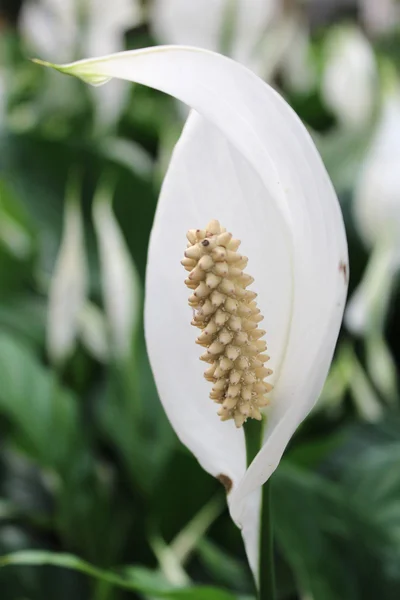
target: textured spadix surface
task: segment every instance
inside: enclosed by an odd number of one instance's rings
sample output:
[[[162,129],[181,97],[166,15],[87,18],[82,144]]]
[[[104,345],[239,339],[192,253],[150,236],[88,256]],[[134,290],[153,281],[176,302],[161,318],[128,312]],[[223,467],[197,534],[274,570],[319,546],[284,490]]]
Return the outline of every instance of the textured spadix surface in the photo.
[[[169,93],[194,108],[174,152],[163,185],[155,218],[149,248],[146,290],[145,320],[147,345],[160,397],[171,422],[180,438],[196,456],[203,467],[214,476],[223,475],[232,481],[232,490],[228,496],[232,517],[242,528],[250,563],[256,571],[258,548],[258,504],[260,487],[274,471],[291,436],[317,400],[328,371],[342,318],[347,288],[347,246],[341,212],[333,189],[319,155],[307,131],[293,111],[275,91],[243,66],[212,52],[186,47],[160,47],[119,54],[57,67],[62,72],[75,75],[90,83],[101,84],[114,76],[138,82]],[[195,350],[186,293],[182,283],[182,250],[187,230],[215,218],[242,241],[241,249],[251,263],[251,273],[257,282],[258,302],[268,333],[268,350],[274,387],[263,446],[247,471],[243,431],[236,429],[233,422],[221,423],[216,416],[217,407],[208,400],[209,384],[203,379],[202,365]]]
[[[217,220],[212,220],[205,229],[189,230],[187,237],[189,242],[182,264],[190,273],[185,283],[193,292],[189,298],[189,304],[195,311],[192,324],[203,331],[196,341],[207,349],[199,358],[210,365],[204,375],[206,379],[214,384],[209,398],[221,405],[218,414],[222,421],[233,419],[237,427],[241,427],[248,418],[262,420],[260,409],[270,404],[264,393],[271,391],[272,386],[263,380],[273,372],[264,366],[270,357],[263,353],[267,348],[265,340],[261,339],[265,335],[265,331],[258,328],[258,324],[263,318],[255,300],[257,296],[256,292],[246,289],[255,279],[242,270],[247,266],[248,258],[239,254],[240,240],[233,238],[231,233],[222,228]]]

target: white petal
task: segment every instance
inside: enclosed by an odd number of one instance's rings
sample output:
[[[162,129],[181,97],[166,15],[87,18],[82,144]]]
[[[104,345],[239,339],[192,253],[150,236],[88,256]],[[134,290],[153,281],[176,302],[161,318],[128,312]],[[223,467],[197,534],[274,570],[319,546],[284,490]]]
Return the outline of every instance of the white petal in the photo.
[[[92,93],[95,103],[95,115],[99,127],[107,129],[115,124],[118,120],[128,101],[128,93],[129,91],[125,81],[115,80],[110,82],[110,86],[105,86]]]
[[[122,165],[126,168],[131,171],[137,176],[141,176],[150,178],[153,167],[153,158],[138,144],[130,140],[114,137],[105,137],[100,140],[96,140],[97,146],[103,156]]]
[[[203,0],[199,2],[189,2],[185,0],[155,0],[152,7],[151,18],[151,24],[157,40],[167,44],[188,44],[210,50],[223,52],[257,72],[261,69],[260,55],[262,38],[266,35],[268,26],[279,9],[279,0],[253,0],[249,11],[248,0]]]
[[[134,331],[137,321],[140,304],[140,287],[137,273],[128,248],[112,209],[110,190],[104,187],[98,190],[93,203],[93,211],[94,223],[98,242],[101,266],[101,277],[104,303],[110,329],[112,350],[117,358],[125,360],[129,357],[132,345]]]
[[[254,0],[250,11],[247,0],[240,0],[237,4],[237,11],[234,23],[234,37],[232,43],[232,50],[231,57],[240,62],[254,71],[261,76],[266,62],[267,57],[263,56],[261,51],[264,40],[271,32],[267,29],[271,26],[274,18],[278,16],[281,12],[281,3],[277,0]]]
[[[20,18],[20,28],[23,37],[34,51],[44,56],[48,55],[59,61],[70,61],[76,59],[78,49],[85,54],[91,56],[98,56],[120,51],[124,49],[124,35],[127,30],[138,25],[141,20],[141,10],[139,0],[71,0],[27,0],[23,5]],[[128,87],[123,81],[114,81],[111,85],[94,95],[97,121],[101,127],[109,127],[118,119],[128,99]]]
[[[85,32],[82,51],[86,56],[100,56],[124,50],[124,36],[127,30],[137,26],[141,20],[141,12],[139,0],[87,0],[88,8],[88,25]],[[113,124],[119,117],[128,99],[129,89],[126,82],[115,80],[110,85],[104,87],[97,93],[92,93],[96,108],[96,118],[101,126],[106,127]]]
[[[354,215],[360,234],[367,245],[372,246],[380,239],[391,236],[397,241],[397,256],[396,261],[400,266],[400,172],[398,160],[400,153],[400,88],[396,88],[385,99],[380,120],[356,186],[354,201]]]
[[[70,198],[66,200],[63,235],[52,278],[50,285],[47,321],[47,345],[50,358],[56,363],[61,362],[68,358],[74,347],[79,326],[80,314],[85,301],[87,290],[87,269],[82,218],[80,208],[76,200]]]
[[[282,63],[281,73],[288,88],[299,94],[306,94],[314,86],[316,78],[316,69],[311,59],[310,42],[310,34],[305,24],[297,22],[295,22],[291,42],[283,58]]]
[[[356,128],[364,126],[371,117],[376,99],[377,79],[377,67],[372,48],[367,39],[357,28],[349,27],[335,28],[328,39],[327,46],[327,54],[322,83],[322,93],[326,104],[335,114],[344,126]]]
[[[351,332],[359,335],[378,331],[382,333],[398,266],[396,258],[397,250],[397,240],[385,235],[381,239],[377,240],[361,282],[354,292],[348,304],[345,315],[345,324]]]
[[[219,49],[220,40],[223,23],[224,10],[226,5],[226,0],[203,0],[203,2],[187,2],[187,0],[155,0],[152,7],[151,18],[151,25],[157,40],[167,44],[188,44],[216,51]]]
[[[5,124],[6,117],[7,113],[7,94],[6,73],[1,64],[0,67],[0,131],[2,130]]]
[[[368,31],[375,35],[383,34],[397,27],[400,16],[400,7],[396,0],[379,0],[379,3],[374,0],[361,0],[360,2],[361,16]]]
[[[196,334],[190,325],[191,311],[187,305],[188,293],[183,283],[184,272],[180,263],[186,245],[185,234],[188,229],[205,226],[211,218],[216,218],[230,231],[242,239],[241,251],[250,258],[249,271],[255,278],[261,310],[265,316],[272,367],[279,364],[287,337],[281,333],[288,329],[292,291],[289,250],[285,238],[285,228],[282,218],[268,195],[262,181],[243,157],[213,125],[197,114],[193,113],[175,150],[162,190],[153,226],[149,250],[146,291],[146,336],[152,366],[162,401],[178,435],[197,457],[204,468],[214,475],[224,474],[233,479],[234,489],[245,472],[245,449],[242,431],[236,431],[233,422],[221,424],[216,414],[217,407],[208,399],[210,386],[201,376],[206,367],[197,359],[201,353],[194,345]],[[160,290],[162,290],[162,307],[160,311]]]
[[[106,363],[109,358],[109,347],[107,335],[107,327],[106,320],[103,314],[95,304],[88,302],[87,301],[80,314],[79,324],[80,332],[80,337],[84,345],[95,358],[102,363]]]
[[[189,2],[185,0],[153,0],[150,23],[156,39],[163,44],[190,45],[222,53],[245,65],[266,81],[271,80],[280,64],[297,88],[310,85],[310,69],[305,64],[304,45],[298,36],[299,26],[298,15],[289,15],[282,8],[282,3],[278,0],[251,0],[251,11],[247,0],[202,0],[202,2]],[[182,111],[186,118],[187,113]]]
[[[112,51],[110,46],[113,45],[111,34],[118,35],[118,46],[120,46],[122,37],[127,30],[136,26],[141,22],[141,13],[140,0],[114,0],[111,2],[108,0],[86,0],[88,15],[88,29],[87,36],[84,42],[85,46],[84,51],[92,55],[104,55]]]
[[[55,60],[64,61],[73,59],[76,46],[76,41],[78,33],[78,22],[75,11],[75,3],[71,0],[28,0],[23,3],[19,21],[19,25],[22,36],[35,51],[43,55],[53,56]]]
[[[19,221],[13,215],[8,212],[6,207],[2,206],[2,200],[1,196],[3,192],[2,186],[0,184],[0,239],[5,248],[19,260],[26,260],[32,252],[32,239],[29,233]]]
[[[79,47],[85,53],[92,55],[103,55],[123,49],[123,37],[125,32],[139,23],[141,18],[140,0],[114,0],[110,2],[106,0],[39,0],[26,0],[23,5],[19,21],[22,36],[38,52],[44,55],[50,55],[59,60],[73,60]]]
[[[249,564],[253,573],[255,581],[258,583],[259,573],[258,565],[259,561],[260,522],[261,518],[261,507],[262,489],[258,488],[246,496],[242,502],[240,521],[236,521],[240,527]],[[231,500],[229,497],[228,501],[232,514]]]
[[[245,522],[246,506],[244,498],[263,483],[275,469],[292,434],[317,400],[328,370],[342,317],[347,287],[347,246],[341,212],[331,184],[311,138],[295,114],[280,96],[244,67],[219,55],[193,48],[162,47],[85,61],[57,68],[98,84],[113,76],[129,79],[167,92],[195,108],[202,116],[192,116],[175,152],[164,184],[150,245],[146,321],[149,350],[160,394],[175,425],[180,418],[178,435],[195,453],[204,467],[215,475],[218,470],[237,481],[244,469],[243,437],[228,423],[220,424],[214,416],[215,409],[207,399],[209,387],[203,380],[195,349],[189,350],[182,364],[182,348],[189,348],[194,338],[190,326],[182,280],[176,261],[184,243],[184,233],[188,227],[204,226],[203,219],[217,217],[243,241],[260,294],[258,299],[269,326],[268,338],[275,369],[275,390],[264,447],[231,494],[231,512],[238,523]],[[187,372],[196,374],[194,381],[188,382]],[[160,257],[163,243],[165,256]]]

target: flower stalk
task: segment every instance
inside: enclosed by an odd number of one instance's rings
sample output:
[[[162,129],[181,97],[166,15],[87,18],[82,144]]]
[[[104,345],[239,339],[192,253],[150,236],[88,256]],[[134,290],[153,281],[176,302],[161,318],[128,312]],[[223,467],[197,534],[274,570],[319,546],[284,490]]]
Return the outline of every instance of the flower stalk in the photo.
[[[260,537],[259,544],[259,563],[258,567],[259,571],[259,600],[275,600],[276,596],[275,587],[275,570],[273,540],[273,516],[271,502],[271,478],[262,486],[261,517]]]
[[[262,486],[261,503],[261,512],[259,536],[258,586],[258,600],[275,600],[276,596],[275,591],[275,569],[273,545],[273,518],[271,504],[271,496],[270,479]],[[264,421],[249,420],[244,425],[246,445],[247,467],[249,467],[251,463],[261,448],[264,430]]]

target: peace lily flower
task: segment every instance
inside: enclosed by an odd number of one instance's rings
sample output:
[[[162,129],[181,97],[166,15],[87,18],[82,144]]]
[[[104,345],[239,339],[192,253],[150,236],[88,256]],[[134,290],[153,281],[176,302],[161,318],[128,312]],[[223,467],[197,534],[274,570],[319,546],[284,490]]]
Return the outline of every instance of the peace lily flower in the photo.
[[[354,217],[359,232],[366,246],[373,251],[364,278],[352,298],[346,313],[346,324],[354,333],[363,333],[372,329],[382,329],[396,274],[400,266],[400,175],[398,164],[398,157],[400,153],[400,86],[391,82],[391,88],[384,98],[381,115],[356,186],[354,198]]]
[[[327,40],[326,49],[326,56],[322,82],[322,93],[325,103],[334,113],[343,127],[349,127],[355,129],[361,128],[371,119],[376,100],[377,78],[377,68],[373,50],[367,39],[358,28],[351,26],[342,26],[332,30]]]
[[[47,347],[50,358],[55,364],[62,364],[74,350],[79,327],[79,319],[85,303],[87,294],[88,280],[84,232],[81,210],[76,195],[76,180],[69,184],[64,212],[64,223],[61,243],[50,284],[47,317]]]
[[[245,67],[223,56],[197,48],[166,46],[127,52],[65,65],[47,65],[96,85],[117,77],[146,85],[171,94],[193,108],[172,157],[162,188],[150,241],[146,284],[145,321],[147,346],[160,397],[168,416],[180,439],[195,455],[205,470],[225,483],[232,517],[241,528],[251,566],[258,577],[261,487],[277,467],[288,441],[317,400],[329,369],[342,318],[347,288],[348,270],[347,244],[340,208],[332,186],[318,153],[307,131],[293,111],[275,91]],[[231,420],[222,423],[216,413],[221,407],[208,398],[212,386],[204,378],[191,321],[193,317],[183,282],[182,260],[185,250],[185,234],[190,230],[205,230],[201,243],[214,234],[208,223],[217,221],[240,242],[240,253],[248,258],[248,274],[255,278],[251,287],[257,294],[257,304],[264,319],[268,348],[271,392],[261,448],[248,468],[244,431]],[[233,252],[229,236],[210,242],[211,250],[217,248],[213,261],[225,253]],[[224,302],[235,299],[236,288],[218,288]],[[189,232],[189,245],[195,241]]]
[[[118,360],[126,360],[130,358],[132,349],[133,335],[137,325],[137,317],[141,295],[138,275],[119,225],[112,208],[112,193],[104,183],[97,191],[93,204],[93,220],[98,242],[98,247],[101,270],[101,280],[104,306],[109,326],[111,351]]]
[[[100,264],[100,277],[105,314],[88,300],[88,272],[84,235],[84,226],[78,198],[79,194],[75,180],[69,186],[65,206],[62,238],[50,284],[47,320],[47,345],[50,358],[55,363],[60,365],[67,360],[75,348],[77,339],[80,338],[86,347],[98,360],[105,362],[111,358],[119,362],[126,362],[131,355],[132,341],[137,325],[137,315],[141,294],[138,276],[127,246],[112,208],[112,192],[103,182],[98,188],[93,201],[93,220],[97,241]]]

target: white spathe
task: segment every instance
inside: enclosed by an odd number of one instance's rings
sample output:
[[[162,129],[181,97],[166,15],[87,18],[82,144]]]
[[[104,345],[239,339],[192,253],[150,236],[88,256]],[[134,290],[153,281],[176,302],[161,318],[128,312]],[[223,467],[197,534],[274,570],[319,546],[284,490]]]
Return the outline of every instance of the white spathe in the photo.
[[[382,334],[390,302],[398,267],[396,260],[396,242],[390,235],[388,230],[388,236],[385,235],[378,239],[372,250],[369,260],[361,281],[349,300],[345,315],[345,324],[353,334],[361,335],[378,333]]]
[[[80,332],[80,337],[83,344],[92,355],[101,363],[107,363],[110,357],[109,339],[106,320],[105,316],[101,310],[93,303],[87,300],[80,314],[80,320],[79,324]]]
[[[61,243],[50,284],[48,301],[47,322],[47,347],[50,358],[55,364],[61,364],[68,359],[75,347],[82,311],[86,301],[88,282],[88,278],[83,224],[81,210],[77,200],[69,194],[65,203],[63,231]]]
[[[384,316],[380,315],[376,320],[373,311],[386,310],[393,285],[394,277],[400,266],[400,174],[398,158],[400,154],[400,88],[398,84],[385,95],[378,125],[365,159],[355,190],[353,207],[354,217],[358,230],[366,246],[374,251],[362,282],[352,297],[346,312],[346,324],[353,333],[364,333],[371,325],[382,324]]]
[[[6,75],[5,71],[0,64],[0,132],[4,128],[6,119],[7,111],[7,92],[6,79]]]
[[[354,216],[360,233],[365,243],[369,247],[373,246],[380,237],[391,236],[397,241],[397,261],[400,266],[400,171],[399,167],[400,145],[400,86],[399,84],[386,95],[383,102],[380,119],[365,159],[355,191],[354,202]]]
[[[97,191],[93,203],[93,220],[97,238],[100,262],[102,292],[104,307],[107,318],[110,337],[110,345],[112,353],[117,360],[129,360],[132,348],[134,332],[136,328],[141,299],[139,278],[128,247],[112,208],[112,192],[104,183]]]
[[[291,436],[316,402],[328,372],[342,318],[347,290],[347,243],[339,204],[321,159],[306,129],[286,102],[269,86],[243,66],[223,56],[196,48],[167,46],[140,50],[56,67],[59,71],[75,75],[92,84],[101,84],[114,76],[147,85],[171,94],[194,108],[175,150],[162,188],[149,247],[145,309],[145,325],[148,351],[161,400],[177,434],[208,472],[215,476],[222,474],[232,479],[233,487],[228,497],[232,516],[242,530],[253,571],[257,570],[258,503],[260,487],[274,471]],[[191,312],[187,305],[187,291],[183,282],[185,275],[180,263],[186,246],[185,233],[189,228],[204,227],[213,217],[242,241],[241,249],[249,258],[248,272],[256,278],[252,288],[259,293],[257,300],[266,322],[268,350],[274,372],[272,401],[263,447],[247,471],[243,430],[236,430],[233,422],[221,423],[216,414],[217,408],[208,397],[210,387],[203,378],[203,368],[195,342],[196,333],[190,325]]]
[[[328,38],[325,51],[326,55],[321,90],[325,103],[333,112],[344,127],[361,128],[371,119],[376,100],[377,80],[377,66],[373,50],[369,42],[362,32],[357,27],[348,25],[333,29]]]

